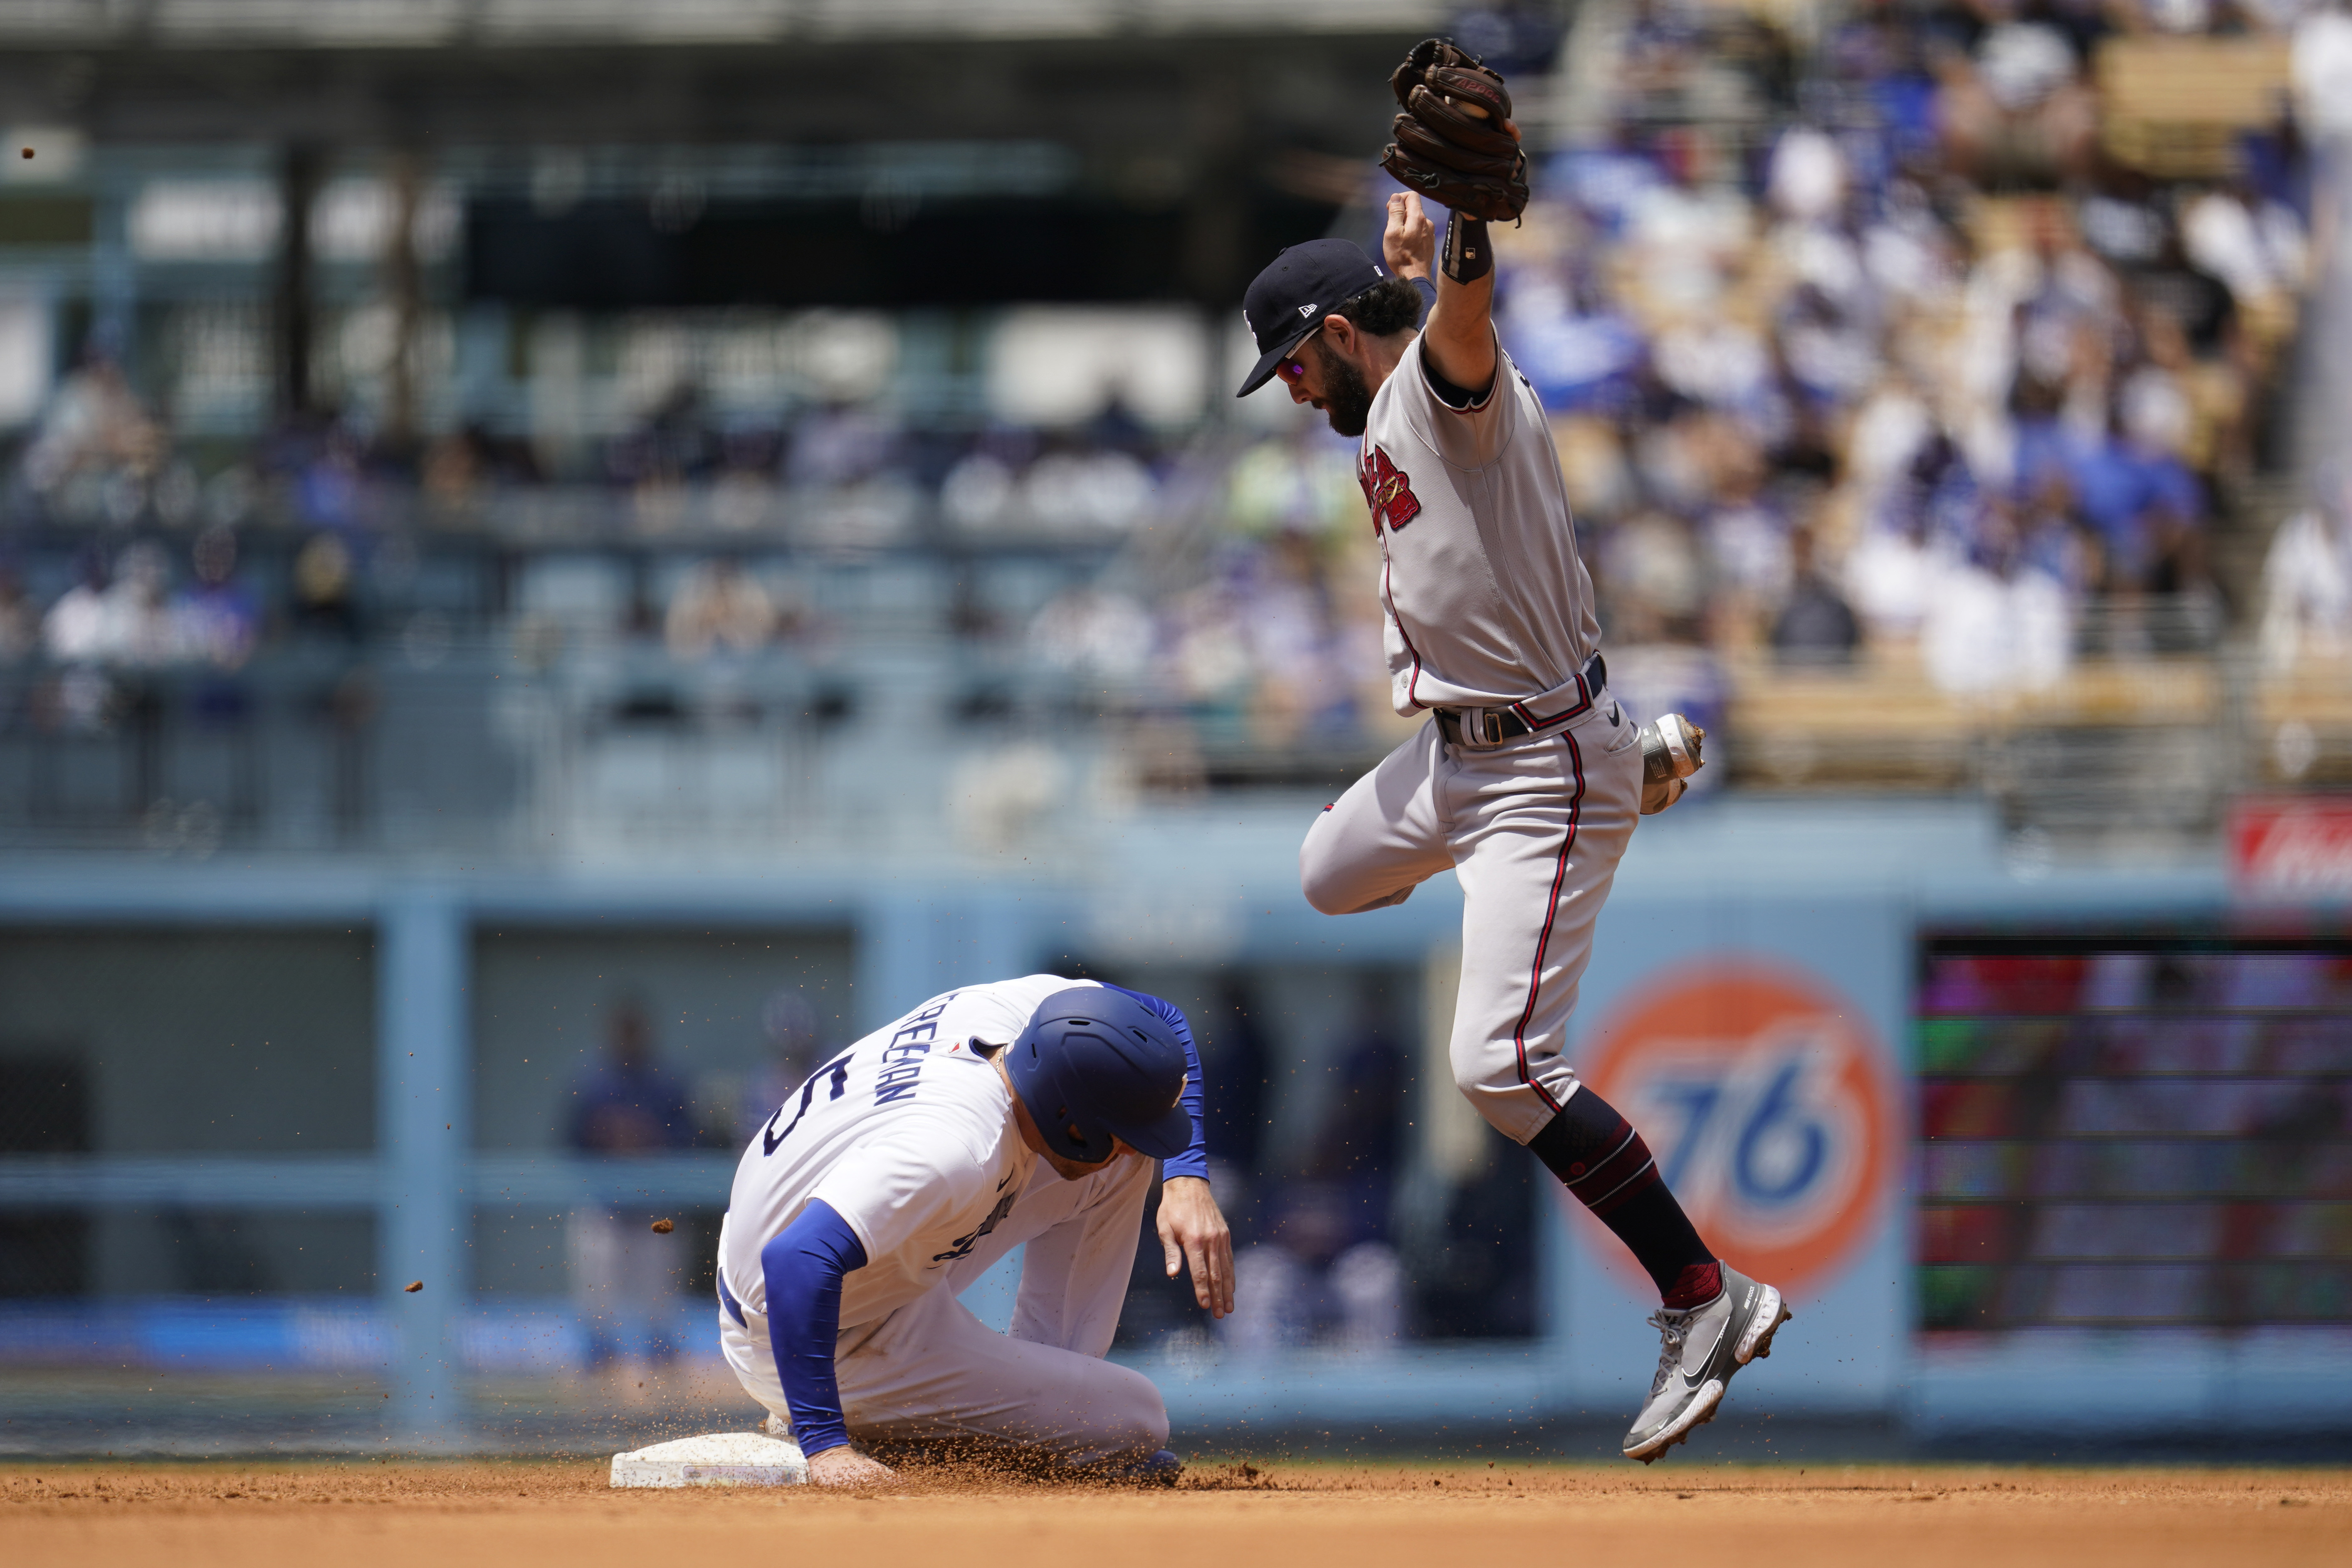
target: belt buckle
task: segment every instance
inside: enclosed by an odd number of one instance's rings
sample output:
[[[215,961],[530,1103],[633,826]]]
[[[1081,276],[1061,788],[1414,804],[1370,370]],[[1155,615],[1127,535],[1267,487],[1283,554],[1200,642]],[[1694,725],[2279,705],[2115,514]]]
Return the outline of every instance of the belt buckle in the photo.
[[[1496,748],[1503,743],[1497,710],[1485,708],[1465,708],[1457,710],[1456,724],[1461,744],[1467,749],[1481,750]]]

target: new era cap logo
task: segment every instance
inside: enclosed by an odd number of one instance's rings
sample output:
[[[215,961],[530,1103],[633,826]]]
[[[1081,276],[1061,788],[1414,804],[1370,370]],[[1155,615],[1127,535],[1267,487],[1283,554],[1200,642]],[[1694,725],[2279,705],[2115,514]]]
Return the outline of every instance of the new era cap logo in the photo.
[[[1314,303],[1309,303],[1298,307],[1298,313],[1303,317],[1311,316],[1318,307]]]

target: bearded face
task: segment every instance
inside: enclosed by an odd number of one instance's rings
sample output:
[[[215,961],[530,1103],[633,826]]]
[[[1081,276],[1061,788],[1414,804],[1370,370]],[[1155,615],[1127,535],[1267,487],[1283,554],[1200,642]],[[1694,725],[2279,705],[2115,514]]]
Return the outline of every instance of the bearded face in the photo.
[[[1324,408],[1332,430],[1345,437],[1360,437],[1366,428],[1373,393],[1360,372],[1349,362],[1329,352],[1318,336],[1306,346],[1317,359]]]

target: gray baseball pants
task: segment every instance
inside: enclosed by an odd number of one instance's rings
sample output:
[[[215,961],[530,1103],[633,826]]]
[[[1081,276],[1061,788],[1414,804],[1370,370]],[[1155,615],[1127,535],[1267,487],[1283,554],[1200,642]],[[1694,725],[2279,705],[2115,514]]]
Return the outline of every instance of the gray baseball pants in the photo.
[[[1455,869],[1465,898],[1460,986],[1450,1041],[1451,1068],[1461,1091],[1491,1124],[1523,1145],[1549,1121],[1576,1087],[1576,1075],[1562,1053],[1599,913],[1638,819],[1643,777],[1638,726],[1604,691],[1587,712],[1559,727],[1479,749],[1448,743],[1433,719],[1349,787],[1310,827],[1301,850],[1301,886],[1309,903],[1327,915],[1360,912],[1403,902],[1416,885],[1450,867]]]

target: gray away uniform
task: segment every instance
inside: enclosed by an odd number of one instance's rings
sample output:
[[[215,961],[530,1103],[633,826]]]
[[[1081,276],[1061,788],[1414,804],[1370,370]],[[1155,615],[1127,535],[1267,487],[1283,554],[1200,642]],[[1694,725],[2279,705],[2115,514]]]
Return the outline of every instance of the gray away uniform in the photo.
[[[1432,390],[1417,339],[1373,399],[1358,463],[1382,553],[1381,594],[1394,706],[1403,715],[1442,709],[1465,716],[1457,742],[1433,719],[1349,788],[1310,828],[1301,850],[1302,886],[1310,904],[1327,914],[1352,913],[1402,902],[1418,883],[1452,866],[1465,892],[1462,973],[1449,1052],[1457,1085],[1491,1124],[1525,1144],[1578,1087],[1562,1050],[1600,910],[1639,816],[1643,763],[1636,725],[1601,687],[1591,581],[1578,555],[1562,477],[1539,399],[1498,347],[1496,384],[1484,401],[1456,410]],[[1531,732],[1485,744],[1504,714]]]

